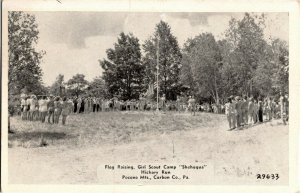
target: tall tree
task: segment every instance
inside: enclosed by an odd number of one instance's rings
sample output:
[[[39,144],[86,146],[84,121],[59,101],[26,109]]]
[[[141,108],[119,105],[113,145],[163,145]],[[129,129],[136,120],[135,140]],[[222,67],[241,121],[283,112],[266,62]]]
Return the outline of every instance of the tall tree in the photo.
[[[252,15],[246,12],[242,20],[231,19],[229,23],[229,27],[226,33],[226,39],[230,46],[229,46],[231,54],[228,54],[229,58],[224,57],[224,65],[231,65],[235,70],[235,79],[238,80],[238,89],[236,94],[253,94],[253,78],[259,65],[262,63],[266,63],[269,62],[265,60],[266,48],[267,45],[264,39],[264,15]]]
[[[189,79],[181,79],[185,84],[189,85],[196,95],[204,97],[213,97],[216,103],[219,103],[221,84],[222,83],[221,76],[222,60],[221,53],[213,35],[210,33],[204,33],[199,35],[192,39],[190,39],[185,43],[183,51],[182,74],[187,76]]]
[[[8,13],[8,48],[9,62],[8,83],[9,95],[18,95],[22,89],[32,92],[36,94],[42,94],[45,92],[45,88],[43,87],[41,79],[42,75],[42,71],[40,67],[40,63],[42,62],[42,58],[45,53],[44,51],[37,51],[35,47],[38,41],[38,36],[39,32],[37,22],[36,24],[35,16],[21,12],[12,11]]]
[[[59,74],[56,79],[54,83],[51,85],[50,89],[50,93],[52,93],[52,94],[57,96],[61,95],[63,91],[62,91],[64,87],[65,83],[64,82],[64,75],[60,74]]]
[[[218,41],[218,45],[222,56],[222,63],[221,80],[222,78],[221,87],[223,89],[219,90],[222,92],[220,94],[223,99],[227,97],[232,95],[236,95],[238,90],[240,90],[241,84],[239,80],[238,72],[235,65],[237,62],[235,61],[236,57],[234,55],[235,53],[231,50],[233,50],[229,41],[225,39]]]
[[[277,89],[277,91],[289,92],[289,52],[288,43],[279,39],[275,39],[271,41],[272,59],[272,63],[274,63],[274,69],[275,71],[272,78],[273,82],[273,87]]]
[[[156,82],[157,62],[157,58],[159,54],[159,76],[160,94],[166,94],[167,99],[175,99],[180,92],[181,87],[180,80],[180,75],[181,63],[182,55],[176,37],[172,34],[170,26],[164,21],[160,21],[156,26],[155,32],[153,36],[146,40],[143,48],[145,53],[145,57],[143,58],[143,62],[146,68],[146,76],[144,80],[146,84]]]
[[[95,77],[93,81],[89,83],[88,92],[89,95],[99,97],[105,98],[107,95],[107,90],[105,82],[102,78],[103,77]]]
[[[89,81],[85,80],[85,75],[81,74],[76,74],[69,80],[68,80],[67,84],[68,88],[68,92],[72,95],[76,95],[77,97],[81,94],[84,94],[85,92],[85,90],[88,86],[88,82]]]
[[[118,38],[117,43],[115,43],[114,48],[109,49],[106,51],[107,55],[107,59],[100,60],[100,64],[104,70],[103,74],[103,78],[106,82],[108,91],[111,97],[115,95],[119,95],[123,100],[132,99],[137,99],[142,91],[143,87],[144,67],[141,62],[141,51],[140,47],[139,40],[131,34],[126,35],[123,31]]]

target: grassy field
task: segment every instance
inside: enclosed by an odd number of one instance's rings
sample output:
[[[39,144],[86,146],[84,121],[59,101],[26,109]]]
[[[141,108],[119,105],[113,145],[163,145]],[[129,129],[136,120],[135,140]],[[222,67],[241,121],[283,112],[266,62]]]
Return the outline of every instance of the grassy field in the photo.
[[[92,184],[109,184],[109,179],[97,176],[97,167],[102,164],[117,163],[178,163],[191,164],[204,163],[210,167],[210,171],[189,183],[198,184],[288,184],[288,127],[276,120],[240,130],[227,131],[228,127],[225,116],[221,115],[205,113],[199,113],[195,116],[170,112],[157,115],[150,112],[103,112],[78,115],[72,115],[68,117],[66,126],[35,122],[22,121],[19,117],[11,117],[11,126],[14,133],[9,135],[9,183],[47,183],[54,184],[69,183]],[[277,180],[259,180],[255,177],[257,173],[278,173],[281,177]]]

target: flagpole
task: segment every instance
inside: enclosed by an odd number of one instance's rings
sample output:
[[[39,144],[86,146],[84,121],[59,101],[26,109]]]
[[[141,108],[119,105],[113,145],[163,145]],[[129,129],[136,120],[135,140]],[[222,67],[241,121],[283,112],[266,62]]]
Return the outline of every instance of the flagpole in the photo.
[[[159,34],[157,37],[157,68],[156,66],[157,70],[157,74],[156,78],[157,80],[156,79],[157,83],[157,106],[156,110],[158,113],[159,109],[159,81],[158,83],[159,79]]]

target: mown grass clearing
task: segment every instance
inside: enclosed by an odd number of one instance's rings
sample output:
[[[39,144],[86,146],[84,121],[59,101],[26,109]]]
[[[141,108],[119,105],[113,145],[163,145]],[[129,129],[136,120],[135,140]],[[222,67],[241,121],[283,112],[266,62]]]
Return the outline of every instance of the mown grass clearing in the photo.
[[[137,112],[102,112],[97,114],[70,115],[66,126],[35,122],[22,121],[19,117],[12,117],[11,124],[14,134],[9,134],[9,183],[68,183],[99,184],[112,184],[111,180],[104,177],[100,179],[96,172],[99,165],[113,163],[121,164],[132,163],[163,163],[206,164],[212,169],[205,174],[187,183],[194,184],[288,184],[288,126],[281,124],[279,120],[275,120],[239,130],[228,131],[228,126],[224,115],[204,113],[199,113],[195,116],[170,112],[157,115],[150,112],[141,113]],[[256,173],[274,173],[278,173],[281,177],[276,181],[260,181],[256,179]]]

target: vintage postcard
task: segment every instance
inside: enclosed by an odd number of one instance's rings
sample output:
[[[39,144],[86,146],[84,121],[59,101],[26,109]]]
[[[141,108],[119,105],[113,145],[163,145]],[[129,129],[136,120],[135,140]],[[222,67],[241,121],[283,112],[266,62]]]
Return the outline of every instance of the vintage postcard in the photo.
[[[75,188],[82,192],[245,192],[295,193],[299,188],[298,148],[299,86],[299,25],[299,1],[186,1],[84,1],[52,0],[40,1],[8,0],[3,2],[2,15],[2,80],[1,179],[3,192],[73,192]]]

